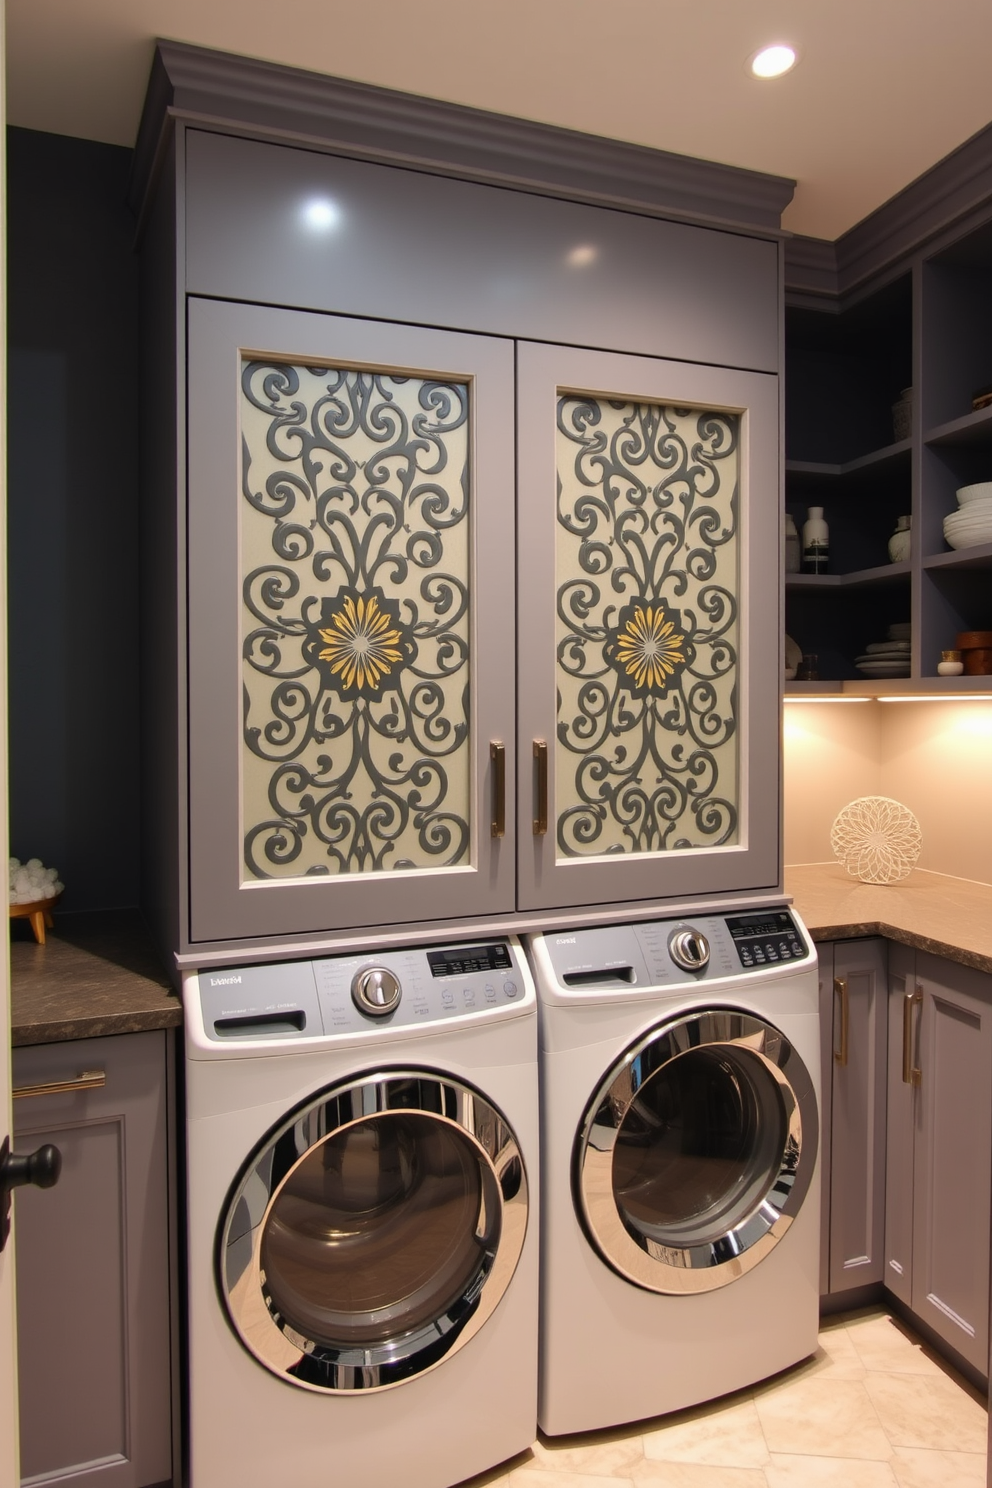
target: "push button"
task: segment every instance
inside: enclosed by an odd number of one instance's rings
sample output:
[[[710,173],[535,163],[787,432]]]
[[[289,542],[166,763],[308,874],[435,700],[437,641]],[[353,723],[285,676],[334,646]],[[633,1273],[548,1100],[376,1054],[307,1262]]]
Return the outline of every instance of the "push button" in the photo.
[[[513,998],[517,995],[518,989],[516,983],[511,980],[504,981],[504,991],[507,997]]]

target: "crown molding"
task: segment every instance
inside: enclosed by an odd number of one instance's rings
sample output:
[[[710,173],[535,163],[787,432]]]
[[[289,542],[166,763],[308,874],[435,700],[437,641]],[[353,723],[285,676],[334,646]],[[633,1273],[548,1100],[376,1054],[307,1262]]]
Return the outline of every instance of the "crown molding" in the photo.
[[[893,264],[895,260],[904,258],[988,201],[992,191],[992,124],[981,130],[844,234],[837,242],[838,291],[843,297]]]
[[[178,43],[158,41],[137,141],[130,193],[131,206],[139,213],[172,128],[180,121],[285,143],[291,141],[333,153],[599,205],[767,236],[781,235],[780,215],[792,198],[796,183],[788,179],[275,64]]]
[[[785,290],[791,305],[842,308],[867,283],[881,278],[953,228],[967,228],[967,218],[992,206],[992,124],[961,145],[835,241],[794,236],[785,240]]]

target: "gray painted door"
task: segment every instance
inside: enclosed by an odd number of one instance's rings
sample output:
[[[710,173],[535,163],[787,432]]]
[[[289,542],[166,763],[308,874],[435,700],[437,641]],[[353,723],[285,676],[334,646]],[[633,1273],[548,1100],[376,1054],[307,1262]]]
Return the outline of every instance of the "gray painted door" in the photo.
[[[191,923],[193,941],[400,923],[512,910],[514,902],[513,821],[497,822],[500,770],[505,767],[505,800],[513,803],[514,643],[513,347],[505,340],[320,314],[192,299],[189,309],[189,730]]]
[[[524,909],[643,900],[776,885],[779,878],[779,624],[778,385],[774,375],[524,342],[518,348],[519,627],[521,664],[519,695],[519,903]]]
[[[878,939],[840,942],[833,947],[833,1026],[831,1100],[831,1143],[829,1291],[839,1292],[882,1280],[883,1262],[887,997],[885,941]]]
[[[143,1488],[172,1478],[166,1048],[164,1032],[147,1033],[13,1050],[15,1098],[15,1132],[22,1152],[52,1141],[63,1153],[60,1182],[47,1193],[27,1187],[17,1192],[17,1317],[22,1479],[71,1480],[81,1488]],[[73,1081],[94,1070],[105,1075],[105,1085],[76,1092],[30,1094],[39,1085]]]
[[[915,1311],[977,1369],[985,1373],[989,1352],[990,1155],[992,1144],[992,976],[919,951],[916,960],[916,982],[920,993],[919,1064],[915,1163],[912,1307]]]

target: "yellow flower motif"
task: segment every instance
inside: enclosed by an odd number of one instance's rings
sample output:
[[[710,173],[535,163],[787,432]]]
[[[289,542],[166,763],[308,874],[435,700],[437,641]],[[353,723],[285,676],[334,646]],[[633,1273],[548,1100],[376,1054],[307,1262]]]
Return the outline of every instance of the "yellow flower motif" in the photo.
[[[319,629],[319,637],[328,644],[319,653],[319,659],[330,664],[332,674],[340,676],[346,687],[376,688],[383,677],[389,675],[393,665],[404,658],[399,646],[401,635],[390,616],[381,609],[375,594],[366,598],[345,596],[343,609],[333,615],[329,627]]]
[[[667,617],[664,607],[649,604],[645,606],[636,605],[623,631],[617,636],[616,657],[618,667],[623,669],[638,687],[663,689],[676,670],[686,659],[682,649],[684,637]]]

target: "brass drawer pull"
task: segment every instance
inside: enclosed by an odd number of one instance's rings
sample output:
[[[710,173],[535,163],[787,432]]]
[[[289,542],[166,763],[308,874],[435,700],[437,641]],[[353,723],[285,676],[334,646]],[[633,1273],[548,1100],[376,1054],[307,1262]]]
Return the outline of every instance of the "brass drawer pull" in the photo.
[[[835,996],[839,996],[841,1001],[840,1036],[840,1049],[834,1051],[835,1062],[841,1067],[847,1067],[849,1058],[849,1018],[850,1014],[848,978],[834,978],[834,990]]]
[[[505,834],[505,746],[500,742],[490,741],[490,757],[492,769],[492,806],[491,835],[493,839],[503,838]]]
[[[536,812],[533,822],[533,836],[546,835],[548,828],[548,746],[545,740],[533,740],[533,757],[535,762],[536,780]]]
[[[14,1087],[11,1093],[13,1100],[65,1093],[74,1093],[86,1090],[102,1088],[106,1085],[106,1073],[101,1070],[89,1070],[82,1073],[75,1079],[36,1084],[18,1087]]]
[[[922,1006],[923,996],[922,991],[918,989],[914,992],[905,994],[903,1008],[903,1043],[902,1082],[912,1086],[920,1086],[922,1078],[922,1068],[913,1065],[912,1055],[913,1035],[913,1008],[917,1005]]]

